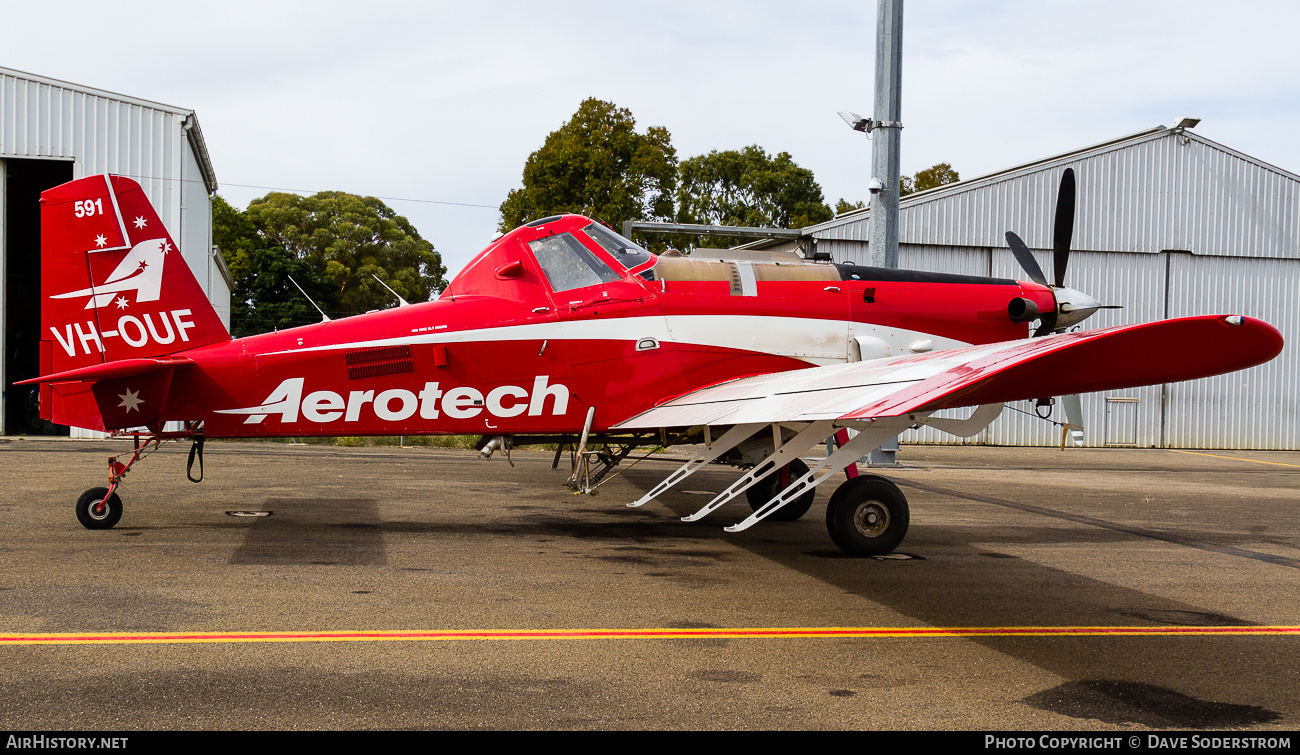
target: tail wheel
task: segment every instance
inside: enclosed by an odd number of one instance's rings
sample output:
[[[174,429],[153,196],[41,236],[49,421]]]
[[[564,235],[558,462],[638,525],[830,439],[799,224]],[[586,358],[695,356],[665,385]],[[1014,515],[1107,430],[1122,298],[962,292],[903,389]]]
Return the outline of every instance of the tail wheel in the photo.
[[[908,505],[905,497],[895,484],[882,478],[873,476],[860,476],[841,485],[832,496],[827,509],[827,525],[830,536],[839,548],[850,555],[867,556],[888,554],[901,543],[908,529],[910,518]]]
[[[98,487],[85,491],[79,498],[76,505],[76,514],[80,523],[87,529],[105,529],[112,528],[120,519],[123,511],[123,507],[119,496],[115,493],[108,495],[108,488]]]
[[[781,484],[782,475],[778,469],[746,490],[746,496],[751,509],[756,511],[782,491],[787,486]],[[816,496],[815,488],[809,488],[807,492],[778,509],[765,519],[772,521],[794,521],[802,517],[810,508]],[[801,460],[796,458],[788,464],[788,480],[793,483],[808,473],[809,467]]]

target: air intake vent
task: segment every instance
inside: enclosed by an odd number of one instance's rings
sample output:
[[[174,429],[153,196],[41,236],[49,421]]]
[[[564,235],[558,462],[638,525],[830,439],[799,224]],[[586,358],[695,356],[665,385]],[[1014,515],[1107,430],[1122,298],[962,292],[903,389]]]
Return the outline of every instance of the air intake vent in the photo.
[[[350,350],[344,353],[350,379],[358,379],[414,372],[414,367],[411,347],[407,345]]]

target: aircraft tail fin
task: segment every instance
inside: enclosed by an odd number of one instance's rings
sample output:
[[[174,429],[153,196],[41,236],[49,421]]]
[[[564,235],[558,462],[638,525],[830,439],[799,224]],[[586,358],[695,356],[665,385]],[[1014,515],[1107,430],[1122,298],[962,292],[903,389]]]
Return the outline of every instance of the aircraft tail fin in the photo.
[[[50,345],[51,365],[42,365],[42,373],[58,372],[121,359],[161,356],[229,339],[229,334],[140,186],[129,178],[101,175],[75,180],[42,193],[42,336]]]
[[[204,345],[228,341],[231,337],[139,184],[127,177],[99,175],[75,180],[43,192],[41,200],[42,306],[41,374],[47,376],[116,361],[166,356]],[[64,424],[75,424],[49,414],[66,414],[49,408],[66,402],[48,401],[49,382],[42,385],[42,416]]]

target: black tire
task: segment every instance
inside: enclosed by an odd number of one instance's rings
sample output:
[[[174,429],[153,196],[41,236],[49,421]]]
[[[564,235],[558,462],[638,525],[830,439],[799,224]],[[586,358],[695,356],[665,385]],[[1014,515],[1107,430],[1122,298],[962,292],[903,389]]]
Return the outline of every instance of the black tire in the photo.
[[[115,492],[105,500],[105,496],[108,492],[108,488],[98,487],[85,491],[78,500],[76,506],[76,514],[80,523],[87,529],[105,529],[112,528],[120,519],[124,508],[119,497]]]
[[[746,490],[746,496],[751,509],[756,511],[777,495],[784,488],[779,484],[780,472],[778,469]],[[811,488],[805,493],[765,518],[770,521],[795,521],[802,517],[810,508],[816,496],[816,488]],[[792,483],[809,472],[809,467],[801,460],[796,458],[789,463],[789,478]]]
[[[885,555],[891,552],[902,542],[909,526],[910,516],[906,498],[893,482],[875,476],[860,476],[841,485],[832,496],[828,505],[826,518],[829,534],[837,546],[846,553],[857,556]]]

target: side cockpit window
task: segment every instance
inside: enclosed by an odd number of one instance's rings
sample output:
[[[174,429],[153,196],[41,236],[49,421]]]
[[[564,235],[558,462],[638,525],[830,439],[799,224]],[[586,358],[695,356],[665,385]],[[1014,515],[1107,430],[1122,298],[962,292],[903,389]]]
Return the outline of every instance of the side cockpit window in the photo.
[[[529,242],[530,247],[543,270],[553,291],[558,292],[620,280],[620,276],[568,232]]]
[[[658,258],[632,241],[596,223],[592,223],[582,229],[585,234],[608,252],[628,270],[634,272],[647,280],[654,280],[652,269]]]

